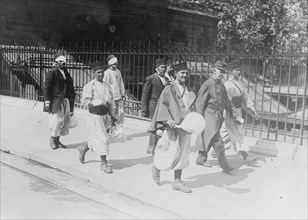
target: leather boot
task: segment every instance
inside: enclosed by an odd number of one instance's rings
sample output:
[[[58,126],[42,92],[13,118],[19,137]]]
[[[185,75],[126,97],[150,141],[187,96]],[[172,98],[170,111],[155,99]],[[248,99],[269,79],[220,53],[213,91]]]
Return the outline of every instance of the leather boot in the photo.
[[[67,146],[61,143],[59,139],[60,139],[60,136],[57,136],[56,139],[58,146],[62,148],[67,148]]]
[[[100,156],[101,158],[101,162],[100,169],[106,173],[109,174],[113,173],[113,172],[110,166],[108,166],[107,162],[106,155],[102,155]]]
[[[50,146],[52,149],[53,150],[60,148],[59,147],[58,143],[57,145],[56,137],[50,137],[49,141],[50,145]]]
[[[85,156],[86,153],[89,149],[87,145],[83,146],[79,146],[78,148],[79,154],[80,152],[79,157],[79,161],[83,164],[84,164]]]

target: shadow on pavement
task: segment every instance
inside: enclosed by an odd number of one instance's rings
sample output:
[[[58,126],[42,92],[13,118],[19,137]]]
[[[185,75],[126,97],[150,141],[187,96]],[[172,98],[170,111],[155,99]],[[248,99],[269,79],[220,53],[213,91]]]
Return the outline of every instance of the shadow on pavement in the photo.
[[[152,156],[148,156],[146,157],[136,158],[132,159],[114,160],[108,160],[108,162],[111,166],[112,169],[121,169],[131,167],[138,164],[150,164],[154,161],[153,160]]]
[[[87,145],[87,142],[85,141],[83,142],[72,144],[65,145],[67,146],[67,149],[77,149],[79,145],[80,147],[82,145],[83,146]]]
[[[188,179],[192,179],[193,181],[188,182],[189,187],[193,188],[197,188],[202,187],[209,185],[212,185],[216,187],[223,188],[230,190],[231,192],[238,193],[246,193],[250,190],[244,189],[238,189],[240,188],[235,189],[229,188],[225,188],[225,186],[227,186],[232,185],[241,181],[248,177],[248,174],[252,172],[254,170],[251,168],[244,168],[246,169],[236,170],[232,171],[231,175],[226,174],[222,172],[210,173],[188,177]]]
[[[136,133],[128,135],[127,136],[128,140],[132,140],[133,138],[140,137],[148,136],[149,134],[146,132],[138,132],[140,133]]]

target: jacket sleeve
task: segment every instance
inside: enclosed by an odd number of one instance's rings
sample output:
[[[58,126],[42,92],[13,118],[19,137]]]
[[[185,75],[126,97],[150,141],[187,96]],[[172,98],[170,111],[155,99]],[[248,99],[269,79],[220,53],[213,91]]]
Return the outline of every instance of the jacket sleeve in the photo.
[[[203,115],[205,110],[206,110],[208,104],[209,96],[210,98],[209,89],[209,85],[207,84],[203,84],[200,89],[198,93],[198,95],[195,102],[195,108],[196,112],[202,115]]]
[[[118,71],[119,75],[119,83],[121,96],[124,96],[125,94],[125,87],[123,79],[120,71]]]
[[[164,127],[167,120],[173,119],[169,107],[170,107],[170,103],[169,101],[171,100],[170,91],[168,88],[165,88],[162,92],[158,101],[157,106],[155,110],[154,114],[152,118],[150,126],[148,130],[150,132],[154,132],[161,127]]]
[[[144,113],[146,117],[148,116],[149,112],[149,100],[150,102],[153,86],[153,85],[150,77],[147,77],[143,86],[143,90],[141,99],[141,103],[142,113]]]
[[[54,75],[53,71],[48,71],[45,76],[45,80],[44,89],[43,88],[44,92],[44,100],[47,101],[52,101],[53,99],[53,89],[55,84]]]
[[[232,114],[232,115],[235,119],[238,115],[239,117],[239,114],[236,107],[234,105],[231,101],[228,93],[225,86],[223,86],[224,93],[226,94],[225,97],[225,108],[228,113]]]
[[[83,89],[81,101],[82,105],[84,108],[88,108],[88,104],[92,101],[93,97],[92,96],[92,89],[90,85],[91,84],[86,84]]]
[[[70,105],[70,112],[73,112],[74,110],[75,99],[76,95],[73,83],[73,81],[72,77],[68,74],[69,78],[68,76],[67,81],[68,97]]]
[[[255,111],[254,103],[247,92],[245,91],[247,90],[243,89],[242,94],[243,100],[243,104],[249,109],[253,111]]]

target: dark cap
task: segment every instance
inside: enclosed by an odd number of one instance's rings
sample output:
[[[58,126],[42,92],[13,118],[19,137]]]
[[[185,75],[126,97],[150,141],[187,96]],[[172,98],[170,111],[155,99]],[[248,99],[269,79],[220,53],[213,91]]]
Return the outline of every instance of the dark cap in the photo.
[[[94,62],[90,64],[90,68],[94,71],[98,70],[99,69],[103,69],[104,71],[105,67],[104,62],[100,61],[96,61],[98,62]]]
[[[222,61],[218,60],[219,61],[216,61],[215,65],[214,63],[214,68],[216,68],[220,70],[224,70],[225,72],[226,68],[225,70],[225,66]]]
[[[166,65],[167,63],[167,62],[165,58],[159,58],[157,59],[156,60],[156,67],[160,66],[161,65]]]
[[[185,62],[181,62],[181,63],[174,65],[173,68],[175,72],[176,73],[183,70],[188,70],[187,63]]]

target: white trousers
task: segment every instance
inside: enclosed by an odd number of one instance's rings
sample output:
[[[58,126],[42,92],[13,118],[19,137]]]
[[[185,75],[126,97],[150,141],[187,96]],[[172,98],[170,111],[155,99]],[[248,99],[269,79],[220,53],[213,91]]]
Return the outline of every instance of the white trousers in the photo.
[[[109,155],[110,136],[107,132],[107,128],[109,127],[110,121],[108,118],[108,115],[102,116],[97,115],[93,114],[89,114],[87,128],[88,126],[88,136],[89,134],[88,141],[88,145],[89,149],[93,151],[99,155]]]
[[[70,108],[69,101],[66,97],[61,104],[61,110],[57,112],[52,114],[50,112],[49,117],[49,127],[50,135],[51,137],[64,136],[68,134],[69,132],[69,126],[70,112]]]

